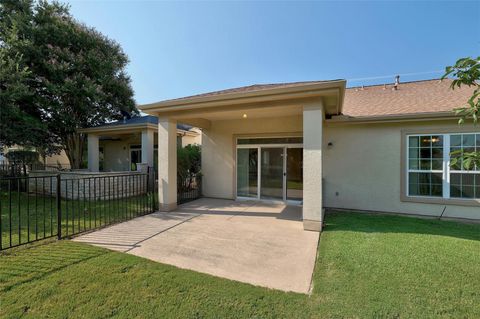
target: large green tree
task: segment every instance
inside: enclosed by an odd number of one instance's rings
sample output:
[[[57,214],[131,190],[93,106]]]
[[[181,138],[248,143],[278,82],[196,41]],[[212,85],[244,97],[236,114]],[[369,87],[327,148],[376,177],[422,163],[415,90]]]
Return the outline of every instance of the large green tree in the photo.
[[[459,117],[459,124],[463,124],[470,121],[477,125],[479,121],[480,113],[480,57],[475,58],[467,57],[458,60],[455,65],[446,67],[445,73],[442,78],[453,77],[453,80],[451,84],[451,89],[459,88],[463,86],[473,87],[473,91],[472,96],[467,100],[465,105],[459,107],[454,110]],[[458,151],[450,153],[452,157],[451,164],[453,166],[460,162],[464,169],[469,170],[480,167],[480,152],[473,152]]]
[[[139,113],[136,109],[129,77],[125,71],[128,60],[120,45],[95,30],[80,23],[71,16],[67,6],[56,2],[25,0],[0,0],[0,64],[4,70],[0,71],[1,88],[0,97],[2,104],[0,113],[1,125],[0,143],[7,145],[16,144],[40,147],[46,153],[56,152],[64,148],[73,168],[80,168],[86,136],[77,132],[79,128],[95,126],[112,120],[120,119],[127,114]]]

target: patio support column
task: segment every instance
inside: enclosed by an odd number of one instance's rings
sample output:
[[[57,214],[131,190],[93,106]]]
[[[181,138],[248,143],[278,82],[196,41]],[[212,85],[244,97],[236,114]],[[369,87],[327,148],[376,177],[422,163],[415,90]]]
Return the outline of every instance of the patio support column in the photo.
[[[88,167],[89,171],[94,172],[98,172],[99,170],[99,136],[94,134],[89,133],[87,139],[87,143],[88,149],[87,147],[88,155]]]
[[[159,117],[158,136],[158,173],[159,207],[160,211],[169,211],[174,210],[177,206],[177,139],[176,135],[177,131],[176,127],[177,123],[173,119]]]
[[[146,130],[142,130],[141,147],[141,151],[142,163],[146,163],[148,167],[153,167],[154,163],[154,131],[152,130],[144,129]]]
[[[322,148],[323,112],[323,106],[321,100],[315,103],[307,105],[303,107],[303,162],[303,181],[304,185],[303,196],[303,224],[305,230],[316,231],[321,231],[323,218],[322,191]]]

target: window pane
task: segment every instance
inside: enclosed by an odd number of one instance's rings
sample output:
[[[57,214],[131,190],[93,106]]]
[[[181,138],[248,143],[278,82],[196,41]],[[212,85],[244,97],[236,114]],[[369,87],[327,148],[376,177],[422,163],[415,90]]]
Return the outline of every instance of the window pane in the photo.
[[[409,139],[409,147],[419,147],[419,137],[417,136],[410,136]]]
[[[420,163],[420,169],[423,170],[431,170],[431,160],[421,160]]]
[[[457,185],[461,185],[461,174],[456,173],[452,173],[450,176],[450,183],[453,184]]]
[[[443,195],[443,185],[441,184],[432,184],[431,192],[431,196],[438,197],[442,197]]]
[[[411,159],[415,159],[419,158],[419,148],[410,148],[409,151],[409,158]]]
[[[257,193],[258,171],[258,149],[237,149],[237,195],[245,197],[257,197]]]
[[[431,136],[421,136],[420,139],[420,146],[422,147],[426,147],[430,148],[431,146]]]
[[[480,174],[462,173],[450,173],[450,198],[463,198],[467,199],[476,198],[480,198]]]
[[[462,137],[459,133],[458,135],[451,135],[450,138],[450,145],[453,147],[460,147],[462,142]]]
[[[442,173],[432,173],[431,176],[431,180],[432,184],[442,184],[443,182]]]
[[[424,184],[430,184],[431,180],[430,179],[431,174],[429,173],[419,173],[418,176],[419,183]]]
[[[432,136],[432,147],[443,147],[443,136],[439,135],[435,135],[437,136]]]
[[[418,170],[419,168],[419,161],[416,159],[410,159],[409,162],[409,169],[412,170]]]
[[[443,160],[432,160],[432,170],[442,170],[443,168]]]
[[[475,135],[473,134],[464,134],[462,140],[463,145],[462,145],[464,148],[469,147],[474,147],[475,145]]]
[[[408,194],[414,196],[418,196],[443,197],[443,179],[441,171],[443,171],[443,135],[425,135],[423,136],[413,136],[409,137],[409,145],[408,154],[409,158],[408,165],[408,169],[426,171],[421,173],[409,172],[408,190]],[[434,173],[431,171],[438,171],[441,173]]]
[[[474,198],[475,194],[474,193],[474,186],[467,186],[463,185],[462,188],[462,198]]]
[[[443,159],[443,148],[432,148],[432,158],[434,158]]]
[[[430,196],[430,184],[419,184],[419,195],[422,196]]]
[[[417,183],[409,183],[409,196],[419,196],[419,184]]]
[[[453,198],[461,198],[461,186],[457,185],[452,185],[451,183],[450,190],[450,197]]]
[[[474,185],[475,183],[475,175],[473,174],[462,174],[462,185]]]
[[[420,157],[423,159],[427,159],[431,158],[431,148],[421,148],[420,151]]]

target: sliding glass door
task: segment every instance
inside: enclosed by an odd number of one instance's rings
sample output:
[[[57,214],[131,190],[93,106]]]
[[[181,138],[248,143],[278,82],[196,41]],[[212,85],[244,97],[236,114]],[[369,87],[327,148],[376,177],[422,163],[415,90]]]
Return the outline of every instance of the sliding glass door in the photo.
[[[303,198],[303,148],[287,148],[286,169],[286,200],[301,201]]]
[[[252,138],[245,141],[238,141],[237,152],[237,197],[270,200],[290,201],[301,202],[303,198],[303,150],[302,145],[298,143],[298,138],[280,139],[275,138],[265,139],[256,139]],[[257,140],[266,144],[256,144]],[[286,144],[275,143],[281,140]]]
[[[243,148],[237,150],[237,196],[244,197],[252,197],[257,198],[258,190],[258,148]]]
[[[284,181],[284,156],[285,148],[261,148],[261,180],[260,199],[275,199],[284,200],[283,188]]]

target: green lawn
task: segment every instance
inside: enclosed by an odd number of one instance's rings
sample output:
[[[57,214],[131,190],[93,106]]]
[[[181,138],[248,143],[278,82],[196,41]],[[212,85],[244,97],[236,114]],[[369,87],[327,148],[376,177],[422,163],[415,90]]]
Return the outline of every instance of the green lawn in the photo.
[[[55,197],[30,194],[23,192],[8,192],[2,191],[0,195],[0,213],[1,247],[6,248],[38,239],[57,235],[57,205]],[[112,198],[108,200],[97,200],[93,201],[83,200],[61,200],[62,222],[62,235],[68,235],[124,220],[147,213],[151,210],[152,200],[149,194],[124,198]],[[10,232],[12,235],[10,243]]]
[[[314,275],[314,290],[311,296],[270,290],[152,262],[141,258],[67,241],[57,242],[27,249],[19,249],[0,257],[0,317],[5,318],[207,318],[392,318],[480,318],[480,225],[470,225],[402,217],[342,213],[327,216],[327,225],[321,236],[318,258]]]

